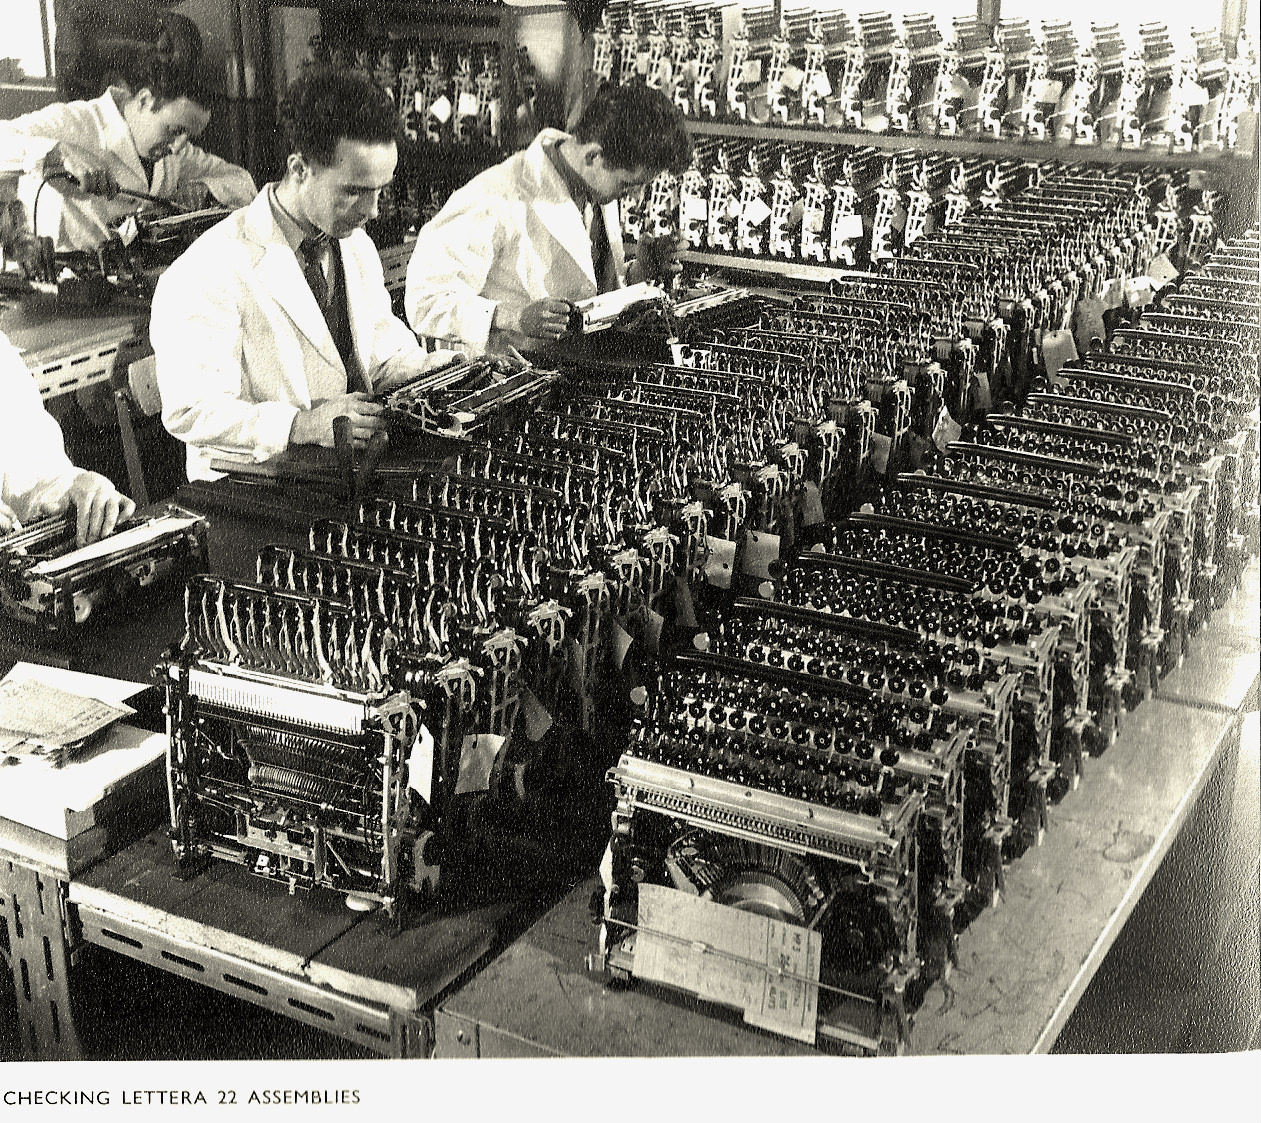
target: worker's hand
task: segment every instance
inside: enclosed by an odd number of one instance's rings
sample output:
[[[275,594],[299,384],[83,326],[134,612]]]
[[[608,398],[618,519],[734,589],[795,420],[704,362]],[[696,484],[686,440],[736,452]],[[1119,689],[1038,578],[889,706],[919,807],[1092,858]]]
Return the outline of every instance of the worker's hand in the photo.
[[[50,186],[64,194],[73,195],[98,195],[111,200],[118,192],[119,185],[112,171],[86,154],[55,149],[44,158],[44,176]],[[74,178],[68,179],[58,174],[63,172]]]
[[[0,533],[7,533],[16,529],[20,525],[15,511],[0,499]]]
[[[69,504],[74,507],[77,518],[77,545],[82,546],[94,542],[112,533],[118,523],[135,512],[135,504],[131,499],[119,493],[111,481],[98,473],[83,471],[76,477],[66,495]]]
[[[7,204],[0,203],[0,251],[8,260],[29,266],[36,262],[39,252],[37,241],[33,232],[25,206],[21,201],[15,200]]]
[[[515,313],[509,312],[503,304],[497,305],[493,326],[507,330],[515,331],[530,337],[544,339],[557,339],[568,330],[571,306],[566,301],[545,298],[527,305]]]
[[[360,447],[365,446],[375,432],[384,431],[386,424],[383,407],[380,403],[370,400],[365,393],[355,392],[318,402],[309,410],[299,411],[295,417],[290,434],[290,443],[334,447],[333,420],[339,416],[347,416],[351,422],[354,445]]]
[[[627,283],[653,282],[668,288],[683,269],[679,254],[689,246],[685,238],[672,235],[648,236],[639,238],[636,256],[627,268]]]

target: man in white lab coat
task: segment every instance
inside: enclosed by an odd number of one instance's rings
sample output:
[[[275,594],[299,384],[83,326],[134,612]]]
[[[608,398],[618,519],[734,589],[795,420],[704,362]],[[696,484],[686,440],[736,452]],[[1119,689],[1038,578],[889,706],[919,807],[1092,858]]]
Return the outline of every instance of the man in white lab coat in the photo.
[[[189,480],[217,478],[210,462],[217,457],[264,460],[293,445],[333,445],[333,419],[348,415],[357,445],[385,427],[381,407],[371,395],[463,356],[450,350],[427,353],[404,323],[393,315],[377,250],[362,226],[376,215],[380,193],[392,180],[397,159],[395,109],[387,94],[366,79],[349,73],[311,72],[293,83],[281,108],[290,150],[283,180],[267,186],[253,202],[205,233],[163,275],[156,288],[150,328],[166,429],[188,444]]]
[[[454,193],[438,214],[421,230],[406,273],[405,307],[409,322],[419,334],[474,353],[535,350],[567,330],[570,303],[678,269],[676,244],[642,240],[636,260],[626,265],[617,200],[666,169],[681,173],[691,160],[691,144],[682,115],[664,94],[637,83],[599,90],[570,133],[545,128],[527,149],[486,170]]]
[[[134,502],[119,493],[105,476],[76,468],[66,455],[62,435],[56,421],[45,410],[34,380],[8,338],[0,333],[0,470],[0,534],[7,533],[36,518],[64,511],[72,504],[76,511],[79,545],[90,543],[112,532],[117,522],[134,513]]]
[[[156,61],[136,68],[131,88],[112,87],[95,100],[58,103],[0,124],[0,168],[21,168],[19,195],[38,234],[52,237],[57,251],[93,251],[114,234],[121,221],[149,204],[119,191],[133,191],[168,199],[199,184],[225,206],[241,207],[258,193],[249,172],[192,144],[211,120],[206,91],[197,80]]]

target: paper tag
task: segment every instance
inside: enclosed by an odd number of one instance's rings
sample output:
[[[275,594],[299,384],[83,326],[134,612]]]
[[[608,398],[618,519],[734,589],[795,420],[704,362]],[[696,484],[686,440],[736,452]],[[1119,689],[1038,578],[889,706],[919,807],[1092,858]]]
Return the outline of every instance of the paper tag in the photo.
[[[707,219],[708,213],[708,202],[705,198],[692,195],[683,198],[681,202],[680,214],[683,221],[703,221]]]
[[[1177,278],[1178,272],[1165,253],[1160,253],[1153,258],[1146,272],[1160,287]]]
[[[1042,353],[1044,365],[1048,375],[1054,378],[1063,366],[1077,359],[1078,355],[1072,335],[1069,331],[1061,330],[1044,334],[1042,342]]]
[[[755,1008],[746,1008],[744,1016],[748,1024],[808,1042],[813,1044],[817,1019],[817,982],[820,970],[822,938],[819,933],[767,917],[766,971],[760,1005]]]
[[[825,69],[819,69],[812,76],[807,90],[820,99],[826,99],[834,92],[828,76]]]
[[[771,578],[770,564],[778,560],[780,551],[780,536],[760,531],[747,531],[742,566],[742,572],[760,578]]]
[[[805,232],[815,234],[821,233],[824,227],[824,213],[822,209],[812,209],[808,210],[803,210],[802,227]]]
[[[1204,87],[1193,81],[1187,81],[1184,88],[1185,105],[1190,106],[1205,106],[1209,100],[1209,93]]]
[[[730,588],[732,582],[736,545],[734,541],[708,536],[707,541],[709,554],[704,566],[704,572],[708,583],[718,588]]]
[[[751,1024],[812,1044],[817,1024],[817,991],[822,939],[819,933],[647,882],[639,887],[638,931],[632,972],[638,977],[683,989],[701,998],[739,1009]]]
[[[504,737],[491,734],[465,735],[461,749],[460,769],[454,792],[455,796],[467,792],[488,791],[490,774],[497,756],[505,741]]]
[[[529,741],[539,741],[553,725],[553,719],[549,711],[528,686],[520,687],[520,715],[526,737]]]
[[[1063,83],[1057,80],[1044,80],[1034,86],[1033,100],[1039,104],[1058,103],[1063,89]]]
[[[684,363],[684,349],[685,345],[678,343],[670,343],[671,362],[676,366],[689,365]]]
[[[462,117],[477,116],[479,109],[479,100],[476,94],[468,91],[464,91],[459,94],[457,102],[457,114]]]
[[[863,222],[860,214],[851,214],[839,218],[836,222],[835,228],[838,237],[845,240],[862,237],[863,233]]]
[[[446,95],[442,95],[429,106],[428,112],[440,122],[444,124],[449,120],[452,114],[452,106],[450,100]]]
[[[932,436],[933,441],[939,450],[944,451],[949,444],[957,440],[961,432],[961,428],[950,415],[944,406],[939,412]]]
[[[1142,308],[1151,303],[1154,298],[1152,277],[1140,276],[1127,280],[1125,284],[1125,302],[1129,308]]]
[[[801,69],[793,65],[789,65],[784,70],[782,78],[782,86],[787,89],[795,92],[800,89],[805,78],[805,72]]]
[[[643,640],[648,653],[654,655],[658,652],[660,639],[665,620],[663,616],[651,609],[645,611],[644,620]]]
[[[825,519],[821,498],[821,491],[818,485],[811,481],[806,481],[802,487],[801,510],[801,523],[804,528],[822,523]]]
[[[606,847],[598,868],[600,878],[606,892],[610,892],[613,887],[613,870],[612,843],[610,842]]]
[[[615,620],[610,621],[609,638],[612,650],[614,665],[618,671],[622,669],[625,657],[633,641],[633,637]]]
[[[1102,340],[1106,337],[1106,331],[1103,320],[1104,305],[1101,300],[1090,298],[1078,301],[1074,313],[1074,335],[1079,355],[1090,351],[1091,339],[1095,337]]]
[[[1106,309],[1118,308],[1123,302],[1124,297],[1123,282],[1118,278],[1112,278],[1107,281],[1102,293],[1102,300]]]
[[[746,60],[743,66],[741,82],[747,84],[755,84],[761,81],[762,75],[762,59],[754,57]]]
[[[892,442],[888,436],[876,433],[870,437],[870,450],[869,457],[872,470],[879,474],[884,474],[886,470]]]
[[[744,218],[753,226],[757,226],[764,222],[771,214],[771,209],[761,197],[755,197],[744,206]]]
[[[415,91],[413,99],[414,110],[418,113],[425,113],[424,95],[422,91]]]
[[[410,751],[408,762],[408,786],[415,791],[428,803],[432,803],[432,788],[435,741],[427,727],[422,722],[417,738]]]

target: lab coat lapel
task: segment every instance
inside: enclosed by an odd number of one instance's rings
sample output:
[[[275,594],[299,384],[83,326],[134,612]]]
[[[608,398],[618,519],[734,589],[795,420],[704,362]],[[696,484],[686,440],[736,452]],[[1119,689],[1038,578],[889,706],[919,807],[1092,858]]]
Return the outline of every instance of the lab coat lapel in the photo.
[[[246,223],[247,233],[258,247],[260,255],[255,264],[256,273],[261,286],[281,308],[318,353],[337,369],[344,369],[330,330],[292,250],[274,221],[267,190],[263,190],[250,205]]]
[[[120,186],[149,192],[150,185],[128,126],[108,89],[96,102],[100,116],[100,123],[102,146],[129,172],[129,178],[120,178]]]
[[[535,213],[557,244],[565,257],[569,258],[591,287],[593,294],[597,286],[590,240],[578,209],[568,188],[552,164],[541,142],[547,134],[542,134],[527,152],[527,170],[534,180]],[[557,140],[565,134],[555,133]]]

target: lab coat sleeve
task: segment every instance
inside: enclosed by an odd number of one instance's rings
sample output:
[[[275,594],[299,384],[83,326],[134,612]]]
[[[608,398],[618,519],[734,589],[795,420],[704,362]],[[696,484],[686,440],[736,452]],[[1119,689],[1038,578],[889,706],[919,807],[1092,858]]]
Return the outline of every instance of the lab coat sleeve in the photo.
[[[364,277],[365,306],[360,314],[366,316],[372,326],[373,340],[370,369],[370,382],[373,393],[382,393],[411,380],[421,373],[466,357],[461,352],[445,349],[426,351],[412,331],[394,314],[390,296],[385,286],[379,255],[366,235],[362,235],[357,250]]]
[[[249,171],[189,143],[182,152],[177,187],[192,183],[202,183],[220,203],[229,207],[241,207],[252,201],[259,192]]]
[[[211,448],[261,461],[276,455],[288,447],[291,428],[299,407],[281,401],[250,402],[242,396],[244,318],[236,298],[240,282],[209,253],[186,254],[159,280],[153,300],[150,335],[156,359],[163,423],[171,434],[190,445]]]
[[[480,296],[495,259],[501,223],[495,198],[470,190],[452,197],[442,211],[421,230],[408,266],[404,301],[408,322],[419,335],[464,345],[478,355],[486,349],[497,302]]]
[[[63,509],[67,504],[67,492],[80,472],[66,455],[61,431],[55,419],[46,411],[35,383],[17,351],[0,337],[0,401],[5,405],[0,420],[0,496],[22,522],[29,521],[43,513]]]

